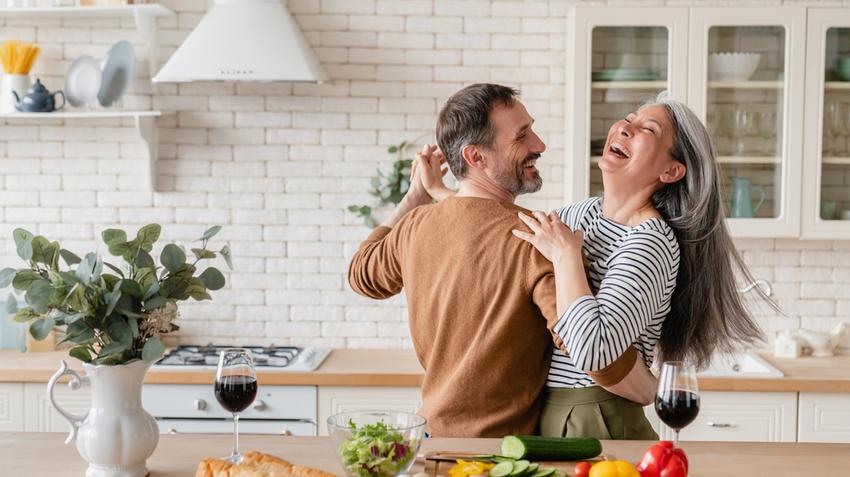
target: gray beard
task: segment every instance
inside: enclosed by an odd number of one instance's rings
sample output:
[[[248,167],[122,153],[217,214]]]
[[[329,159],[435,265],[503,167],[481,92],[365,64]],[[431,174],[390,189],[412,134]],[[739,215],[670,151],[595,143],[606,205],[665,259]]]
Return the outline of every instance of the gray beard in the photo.
[[[515,170],[500,171],[494,178],[495,182],[504,189],[510,193],[516,196],[523,194],[534,193],[541,189],[543,182],[539,172],[536,172],[534,178],[530,180],[525,180],[523,176],[523,169]]]

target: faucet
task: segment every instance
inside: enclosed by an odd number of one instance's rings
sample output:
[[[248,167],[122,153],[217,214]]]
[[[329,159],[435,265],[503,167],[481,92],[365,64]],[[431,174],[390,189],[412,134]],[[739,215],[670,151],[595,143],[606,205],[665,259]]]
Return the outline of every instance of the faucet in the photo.
[[[771,297],[772,295],[772,288],[771,283],[764,279],[757,279],[742,288],[736,289],[740,293],[744,293],[748,292],[756,287],[760,287],[766,296]]]

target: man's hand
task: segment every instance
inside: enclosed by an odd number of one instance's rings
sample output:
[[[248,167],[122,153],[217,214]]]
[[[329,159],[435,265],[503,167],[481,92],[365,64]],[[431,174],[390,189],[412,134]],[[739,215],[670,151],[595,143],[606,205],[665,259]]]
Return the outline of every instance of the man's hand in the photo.
[[[446,159],[442,152],[434,145],[426,144],[421,151],[417,153],[414,164],[419,164],[418,170],[422,184],[429,194],[434,200],[441,201],[445,198],[456,193],[444,185],[443,178],[448,173],[448,167],[445,165]]]
[[[387,219],[381,223],[381,226],[392,228],[409,212],[419,206],[430,204],[433,200],[423,184],[421,179],[423,166],[422,161],[416,160],[413,161],[410,179],[410,185],[408,191]],[[430,148],[430,146],[426,144],[421,151],[428,151],[429,156],[433,152]],[[422,154],[418,152],[417,157]]]

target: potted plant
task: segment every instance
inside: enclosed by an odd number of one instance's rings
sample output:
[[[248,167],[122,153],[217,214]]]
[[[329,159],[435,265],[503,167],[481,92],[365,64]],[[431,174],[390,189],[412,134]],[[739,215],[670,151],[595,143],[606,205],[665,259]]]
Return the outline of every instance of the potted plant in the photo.
[[[179,329],[174,322],[178,315],[177,302],[190,299],[210,300],[209,290],[218,290],[226,284],[223,274],[214,266],[199,270],[198,263],[221,256],[231,267],[230,249],[226,245],[216,252],[208,249],[209,240],[219,232],[220,226],[211,227],[200,237],[201,247],[190,249],[195,258],[189,261],[183,248],[173,243],[162,248],[158,266],[150,254],[160,235],[161,225],[151,223],[141,228],[131,241],[123,230],[107,229],[101,234],[110,254],[124,261],[114,265],[93,252],[81,257],[42,237],[21,229],[14,230],[13,236],[18,254],[28,265],[20,269],[7,268],[0,271],[0,288],[11,286],[25,297],[26,306],[19,309],[13,295],[7,302],[7,310],[16,321],[30,323],[29,330],[34,338],[43,339],[55,328],[64,333],[62,341],[73,344],[69,354],[83,362],[86,375],[82,376],[69,369],[64,361],[48,383],[48,397],[51,403],[72,425],[67,443],[76,438],[78,451],[89,464],[89,477],[146,476],[145,462],[159,442],[156,421],[141,407],[141,386],[145,373],[165,350],[160,336]],[[92,410],[82,417],[67,413],[53,401],[53,387],[64,374],[72,375],[72,386],[89,381],[92,386]]]

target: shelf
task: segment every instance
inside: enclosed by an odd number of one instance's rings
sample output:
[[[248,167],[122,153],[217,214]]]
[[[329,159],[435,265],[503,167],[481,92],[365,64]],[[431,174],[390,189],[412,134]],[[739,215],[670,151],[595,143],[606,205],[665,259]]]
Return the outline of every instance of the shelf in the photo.
[[[850,82],[840,81],[828,81],[824,83],[825,90],[850,90]]]
[[[593,81],[590,88],[599,90],[618,89],[652,90],[653,89],[667,89],[667,81]]]
[[[78,7],[38,7],[0,8],[0,18],[25,19],[66,18],[133,18],[137,29],[149,50],[149,72],[151,76],[155,75],[158,69],[157,64],[157,51],[158,47],[157,30],[157,17],[173,16],[177,14],[172,10],[159,4],[141,4],[137,5],[100,6]]]
[[[728,164],[779,164],[783,161],[781,157],[757,156],[718,156],[717,159],[719,163]],[[601,158],[601,156],[591,156],[591,163],[597,164]],[[846,158],[848,164],[850,164],[850,158]]]
[[[754,89],[758,90],[773,89],[782,89],[784,85],[784,81],[709,81],[708,84],[709,89]]]
[[[850,165],[850,157],[822,157],[822,164],[833,165]]]
[[[118,110],[112,111],[107,110],[103,111],[91,111],[36,113],[0,113],[0,119],[22,119],[26,120],[33,119],[41,120],[60,119],[76,119],[80,120],[93,119],[122,118],[135,118],[135,127],[141,138],[147,146],[147,154],[149,165],[148,182],[150,190],[156,191],[156,169],[158,145],[158,131],[156,123],[156,119],[166,113],[157,110],[139,111],[122,111]]]

